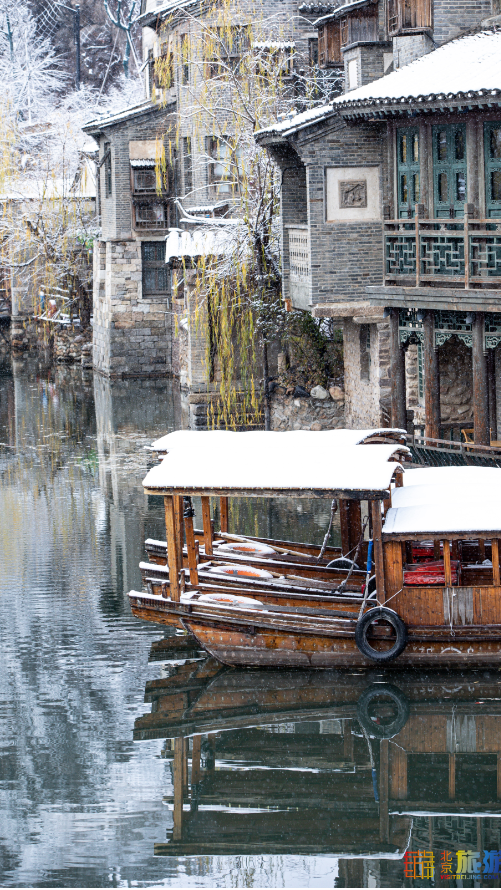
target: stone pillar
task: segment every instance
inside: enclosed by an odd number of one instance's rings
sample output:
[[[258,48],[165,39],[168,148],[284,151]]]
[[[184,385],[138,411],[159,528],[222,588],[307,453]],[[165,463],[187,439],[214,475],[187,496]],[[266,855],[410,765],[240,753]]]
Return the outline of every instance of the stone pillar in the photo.
[[[472,357],[473,379],[473,402],[474,424],[474,442],[478,445],[490,445],[489,426],[487,367],[484,339],[485,329],[485,317],[483,312],[476,312],[473,326],[473,340]]]
[[[399,309],[390,309],[390,364],[391,386],[391,426],[402,429],[407,429],[406,406],[405,356],[405,349],[400,345],[399,338]]]
[[[440,397],[438,355],[435,345],[435,312],[426,310],[424,321],[424,363],[425,417],[425,436],[431,438],[439,438],[440,426]]]

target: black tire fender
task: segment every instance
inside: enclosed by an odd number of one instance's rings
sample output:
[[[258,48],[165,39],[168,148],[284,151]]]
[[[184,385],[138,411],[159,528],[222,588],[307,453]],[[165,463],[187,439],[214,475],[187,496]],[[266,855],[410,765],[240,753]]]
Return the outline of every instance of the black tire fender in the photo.
[[[387,683],[374,683],[363,692],[357,703],[357,717],[362,727],[370,736],[380,739],[390,739],[400,732],[408,721],[410,711],[408,699],[404,692],[393,684]],[[396,716],[391,722],[384,724],[375,723],[371,717],[369,711],[371,705],[381,699],[389,699],[396,707]]]
[[[405,648],[407,641],[407,630],[405,625],[401,618],[392,610],[386,607],[375,607],[368,611],[358,620],[355,631],[355,639],[357,646],[362,654],[374,661],[380,663],[388,662],[400,655]],[[369,628],[375,620],[383,620],[391,624],[395,631],[396,636],[396,640],[391,649],[380,651],[373,649],[368,640]]]

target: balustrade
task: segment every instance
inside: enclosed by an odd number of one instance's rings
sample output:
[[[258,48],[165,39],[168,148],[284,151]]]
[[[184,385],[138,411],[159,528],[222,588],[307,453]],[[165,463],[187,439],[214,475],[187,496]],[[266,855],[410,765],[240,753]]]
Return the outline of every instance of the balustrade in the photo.
[[[416,219],[385,220],[385,271],[384,280],[386,285],[399,284],[410,286],[458,286],[466,288],[491,288],[501,286],[501,220],[485,219],[473,219],[467,216],[462,219],[424,219],[416,215]]]

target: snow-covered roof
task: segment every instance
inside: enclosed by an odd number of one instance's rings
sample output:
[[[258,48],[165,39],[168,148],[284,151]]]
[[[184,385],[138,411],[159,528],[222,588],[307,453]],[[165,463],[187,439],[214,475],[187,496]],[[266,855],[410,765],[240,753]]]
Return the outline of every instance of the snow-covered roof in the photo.
[[[169,0],[157,8],[146,10],[143,14],[139,16],[138,21],[139,25],[144,25],[153,19],[158,18],[163,18],[171,13],[197,5],[201,0]]]
[[[198,431],[195,438],[191,431],[179,430],[169,433],[154,441],[150,447],[154,451],[171,453],[175,450],[190,447],[203,450],[206,443],[212,443],[216,440],[241,443],[246,441],[253,442],[257,431],[241,432],[222,430]],[[407,434],[405,430],[394,428],[371,428],[363,430],[341,429],[323,431],[320,435],[337,447],[340,445],[347,446],[364,444],[369,440],[379,437],[384,438],[389,438],[396,443],[405,444]],[[275,440],[281,446],[290,440],[283,437],[291,435],[296,439],[310,435],[309,431],[302,430],[291,433],[286,433],[274,431],[266,432],[267,442]],[[239,437],[235,441],[235,436]]]
[[[296,44],[292,41],[284,42],[269,40],[271,41],[256,41],[252,43],[252,48],[256,49],[277,50],[294,48]]]
[[[408,470],[404,476],[404,486],[392,491],[392,506],[387,513],[383,530],[385,534],[394,535],[424,534],[433,536],[443,534],[501,531],[501,469],[478,467],[444,467]]]
[[[130,162],[131,167],[135,168],[136,167],[142,168],[147,167],[153,168],[157,165],[155,159],[149,158],[145,158],[141,159],[131,159]]]
[[[444,45],[411,63],[371,83],[333,99],[333,108],[373,106],[383,104],[393,104],[397,101],[428,102],[432,100],[446,100],[460,95],[468,99],[497,96],[501,93],[501,31],[490,30],[459,38]]]
[[[333,113],[332,103],[321,106],[317,106],[299,114],[289,116],[280,122],[261,129],[254,134],[256,138],[261,136],[272,135],[286,136],[302,128],[322,120]]]
[[[100,132],[104,127],[108,127],[148,112],[161,112],[165,113],[166,109],[157,104],[148,100],[122,110],[113,114],[103,115],[85,124],[82,128],[84,132],[92,134]]]
[[[352,0],[352,2],[346,3],[341,5],[324,15],[312,24],[317,27],[327,21],[338,18],[344,15],[355,9],[365,6],[372,2],[372,0]]]
[[[208,225],[190,231],[172,227],[166,237],[166,254],[165,261],[168,262],[174,258],[180,259],[204,256],[219,256],[225,254],[230,255],[235,247],[235,230],[231,227],[212,227]]]
[[[205,433],[181,431],[170,435],[172,446],[161,463],[150,470],[143,482],[144,487],[150,492],[179,490],[189,492],[216,493],[222,489],[259,496],[263,491],[316,493],[349,492],[373,492],[382,495],[388,490],[396,469],[401,466],[398,462],[398,455],[407,450],[400,444],[382,444],[372,447],[361,447],[355,442],[364,432],[344,430],[322,432],[300,431],[278,433],[258,431],[246,432],[210,431]]]

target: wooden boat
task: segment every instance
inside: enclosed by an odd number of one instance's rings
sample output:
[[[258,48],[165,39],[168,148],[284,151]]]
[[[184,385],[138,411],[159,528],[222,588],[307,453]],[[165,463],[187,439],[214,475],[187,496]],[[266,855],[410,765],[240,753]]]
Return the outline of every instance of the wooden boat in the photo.
[[[294,440],[295,434],[281,434],[283,447],[266,441],[267,433],[255,434],[254,455],[263,459],[259,473],[245,466],[249,446],[225,446],[221,433],[204,466],[190,459],[190,449],[175,449],[144,479],[147,492],[165,497],[169,571],[169,583],[163,596],[131,592],[133,613],[154,621],[162,611],[175,615],[209,653],[225,664],[258,667],[344,667],[388,663],[395,667],[420,666],[462,667],[501,663],[501,591],[498,541],[501,537],[501,470],[471,467],[432,468],[406,471],[398,458],[406,454],[402,445],[340,445],[331,434],[303,432]],[[360,502],[368,500],[376,577],[376,602],[347,600],[327,597],[331,603],[320,602],[318,594],[307,600],[280,599],[262,588],[252,590],[240,583],[209,588],[198,583],[196,550],[187,531],[187,547],[191,588],[186,589],[182,568],[180,494],[202,495],[204,505],[204,537],[210,530],[209,496],[281,496],[339,498],[360,529]]]
[[[145,697],[152,710],[135,721],[134,740],[167,739],[163,755],[172,760],[173,792],[163,798],[173,815],[173,824],[167,828],[167,842],[154,845],[156,855],[206,855],[259,852],[329,853],[348,857],[369,856],[401,860],[406,849],[442,849],[450,845],[440,842],[452,816],[474,835],[470,845],[479,850],[499,847],[499,827],[492,833],[501,813],[501,710],[497,674],[469,673],[453,680],[444,672],[379,672],[376,683],[368,671],[356,676],[340,671],[229,671],[210,660],[177,666],[170,677],[148,682]],[[426,827],[426,844],[419,843],[421,820]]]

